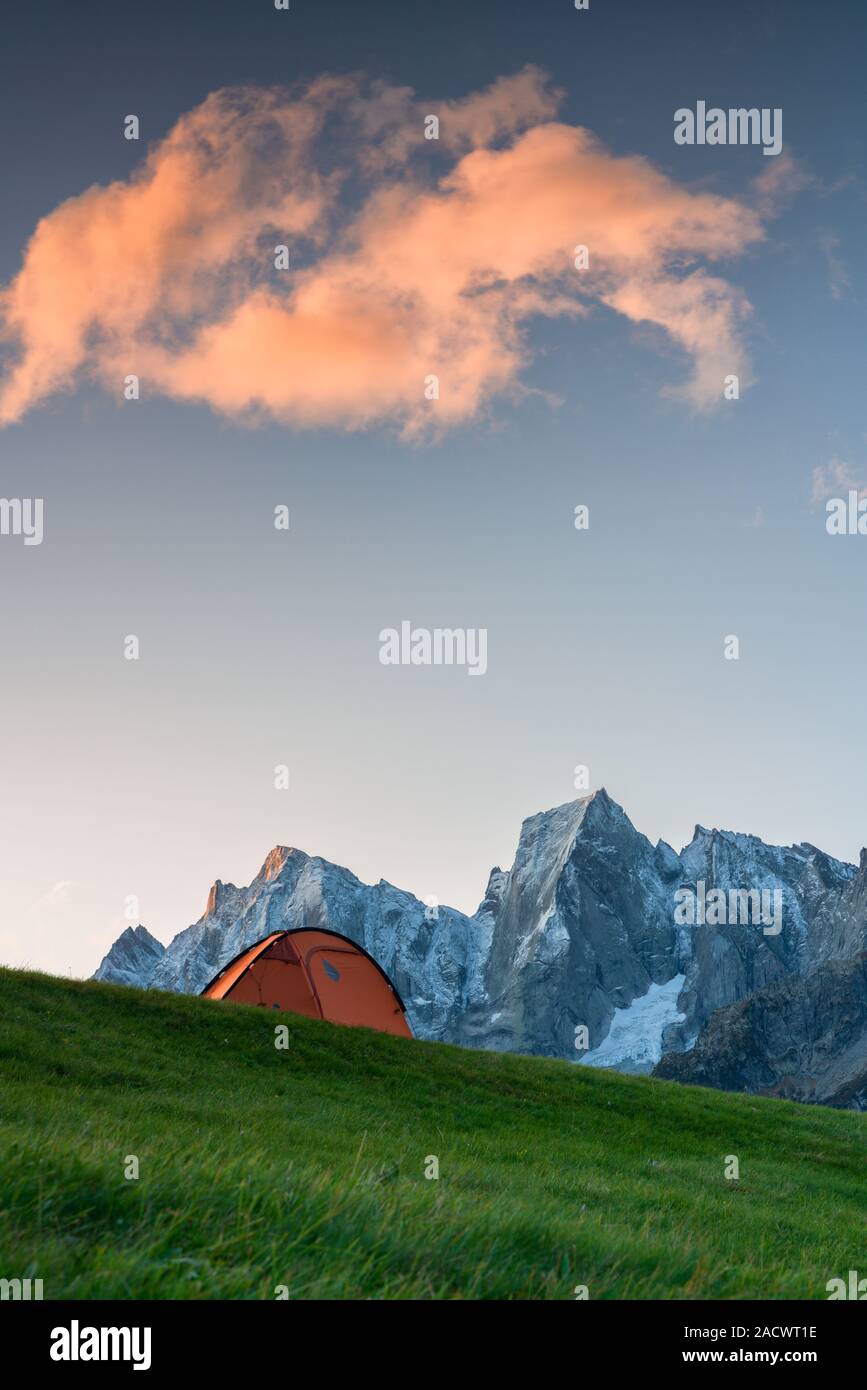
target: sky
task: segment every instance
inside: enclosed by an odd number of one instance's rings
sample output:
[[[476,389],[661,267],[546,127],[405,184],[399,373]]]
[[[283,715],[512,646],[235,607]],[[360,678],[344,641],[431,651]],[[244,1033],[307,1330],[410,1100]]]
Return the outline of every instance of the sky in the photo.
[[[867,489],[867,413],[864,406],[865,11],[855,3],[632,3],[622,0],[451,3],[210,3],[70,6],[53,0],[10,16],[0,61],[0,496],[44,499],[42,544],[0,534],[0,656],[4,713],[0,823],[0,961],[87,976],[132,915],[164,941],[199,917],[212,881],[250,882],[273,844],[287,844],[472,912],[493,866],[511,864],[522,819],[577,796],[575,767],[606,788],[644,833],[682,847],[700,822],[857,860],[865,832],[865,648],[861,634],[867,537],[827,534],[825,500]],[[674,112],[697,105],[781,110],[783,152],[766,157],[760,145],[676,145]],[[381,631],[412,625],[487,631],[487,669],[381,663]],[[140,399],[123,398],[128,375],[139,376]],[[739,399],[722,394],[729,373],[739,376]],[[127,116],[138,116],[140,139],[124,138]],[[575,507],[589,507],[589,528],[575,529]]]

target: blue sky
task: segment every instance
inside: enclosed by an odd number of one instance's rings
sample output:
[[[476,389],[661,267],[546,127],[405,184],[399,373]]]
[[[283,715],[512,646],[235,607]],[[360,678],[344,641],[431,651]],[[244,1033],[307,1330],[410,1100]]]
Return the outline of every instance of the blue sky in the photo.
[[[864,180],[863,13],[851,4],[604,4],[439,4],[298,4],[286,15],[243,4],[74,8],[52,3],[17,15],[0,66],[6,213],[0,233],[0,280],[11,283],[37,221],[93,184],[125,178],[180,117],[227,83],[269,86],[357,70],[435,99],[462,98],[534,62],[566,93],[559,119],[592,130],[614,156],[639,154],[679,186],[741,199],[772,162],[758,148],[675,148],[672,112],[695,102],[782,108],[784,143],[803,184],[766,225],[766,238],[717,269],[753,306],[744,334],[756,381],[739,399],[699,413],[665,393],[685,376],[686,354],[661,331],[596,304],[586,316],[529,323],[527,364],[514,384],[439,437],[407,441],[389,420],[362,430],[246,422],[155,393],[127,406],[87,379],[45,399],[0,433],[2,495],[45,497],[45,542],[37,548],[0,538],[5,726],[0,844],[0,957],[60,972],[89,973],[124,923],[124,898],[138,896],[141,921],[165,940],[199,915],[212,880],[250,881],[272,844],[287,843],[472,911],[493,863],[510,863],[522,818],[573,797],[573,766],[584,762],[645,833],[682,845],[697,820],[786,842],[806,839],[843,858],[857,858],[864,835],[864,648],[859,636],[867,538],[827,536],[814,471],[844,464],[856,487],[867,487],[867,420],[863,406]],[[457,669],[382,667],[377,633],[407,618],[420,625],[488,628],[488,674],[476,681]],[[142,113],[142,146],[119,138],[126,112]],[[122,660],[124,634],[141,635],[141,661]],[[275,504],[291,507],[290,532],[273,531]],[[289,764],[290,791],[273,790],[274,764]],[[573,529],[575,504],[590,505],[590,531]],[[723,638],[736,633],[741,660],[723,660]]]

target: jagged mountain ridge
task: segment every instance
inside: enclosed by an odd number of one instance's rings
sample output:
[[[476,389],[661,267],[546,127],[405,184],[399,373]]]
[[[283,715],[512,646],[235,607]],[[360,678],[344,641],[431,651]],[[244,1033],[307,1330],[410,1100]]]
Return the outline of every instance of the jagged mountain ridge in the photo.
[[[178,934],[145,982],[147,987],[198,993],[228,960],[270,932],[303,926],[335,929],[364,946],[392,977],[406,1004],[414,1032],[433,1039],[451,1036],[455,1014],[476,997],[480,984],[485,932],[464,914],[446,907],[437,907],[435,918],[424,902],[384,881],[367,886],[348,870],[294,848],[277,847],[271,851],[253,882],[246,889],[217,881],[210,891],[204,916],[197,923]]]
[[[326,925],[361,943],[380,963],[399,987],[416,1035],[473,1046],[542,1054],[648,1071],[666,1053],[700,1055],[702,1082],[724,1086],[734,1074],[716,1020],[731,1005],[755,996],[760,1010],[769,988],[789,980],[793,990],[817,991],[813,973],[827,961],[851,961],[867,948],[867,850],[858,866],[841,863],[809,844],[775,848],[752,836],[696,827],[692,841],[678,854],[663,841],[653,846],[603,788],[587,797],[532,817],[523,823],[513,867],[491,871],[484,900],[473,916],[442,906],[433,911],[413,895],[384,881],[366,886],[348,870],[295,849],[276,847],[248,888],[215,882],[201,920],[178,934],[161,954],[126,931],[102,962],[96,978],[197,993],[231,957],[274,929]],[[700,881],[722,889],[761,888],[782,893],[783,925],[779,935],[767,935],[754,925],[688,927],[674,923],[675,891]],[[743,1065],[744,1086],[780,1085],[774,1068]],[[798,1055],[827,1061],[827,1049],[803,1038]],[[812,1081],[824,1095],[822,1079],[806,1075],[789,1089],[809,1095]],[[820,1028],[819,1008],[800,1011],[801,1028]],[[590,1052],[575,1051],[576,1027],[588,1029]],[[846,1093],[845,1078],[837,1078],[832,1094]],[[750,1036],[765,1037],[759,1025]]]

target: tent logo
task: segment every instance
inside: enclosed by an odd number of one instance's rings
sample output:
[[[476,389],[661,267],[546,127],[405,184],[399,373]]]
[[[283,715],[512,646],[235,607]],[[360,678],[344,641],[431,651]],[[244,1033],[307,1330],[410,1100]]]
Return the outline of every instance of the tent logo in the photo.
[[[340,972],[323,957],[323,965],[327,976],[336,983],[340,980]]]

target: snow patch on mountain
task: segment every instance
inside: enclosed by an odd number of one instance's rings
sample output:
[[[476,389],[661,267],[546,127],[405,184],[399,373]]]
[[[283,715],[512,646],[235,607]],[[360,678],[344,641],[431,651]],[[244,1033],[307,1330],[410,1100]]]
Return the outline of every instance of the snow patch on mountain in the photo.
[[[686,977],[680,973],[665,984],[651,984],[645,994],[634,1000],[629,1006],[615,1011],[607,1036],[601,1045],[578,1059],[580,1063],[603,1068],[609,1067],[628,1072],[648,1072],[661,1060],[663,1049],[663,1033],[670,1024],[684,1022],[686,1015],[678,1012],[677,1001]]]

